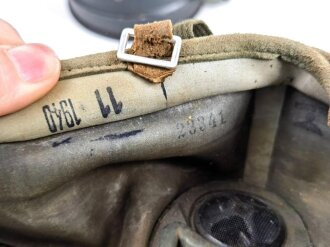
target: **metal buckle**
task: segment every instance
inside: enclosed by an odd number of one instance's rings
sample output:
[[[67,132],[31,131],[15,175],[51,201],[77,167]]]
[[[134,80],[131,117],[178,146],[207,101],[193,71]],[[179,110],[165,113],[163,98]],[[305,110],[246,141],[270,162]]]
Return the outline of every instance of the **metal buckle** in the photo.
[[[122,32],[118,49],[117,54],[118,59],[125,61],[150,65],[159,67],[170,68],[175,68],[177,65],[181,48],[182,41],[180,37],[178,36],[173,36],[172,42],[174,43],[174,47],[172,52],[171,61],[150,58],[134,55],[129,54],[125,53],[125,51],[128,41],[130,37],[134,37],[134,29],[130,28],[125,28]]]

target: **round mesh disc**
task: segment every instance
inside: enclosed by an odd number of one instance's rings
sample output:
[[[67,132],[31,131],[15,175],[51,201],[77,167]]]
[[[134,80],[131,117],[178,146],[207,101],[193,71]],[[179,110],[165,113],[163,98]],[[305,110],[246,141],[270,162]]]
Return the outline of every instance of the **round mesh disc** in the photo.
[[[272,247],[281,246],[285,237],[285,228],[283,222],[275,212],[261,200],[252,195],[246,193],[233,191],[225,191],[219,193],[200,204],[195,213],[195,224],[199,233],[220,246],[259,247]]]

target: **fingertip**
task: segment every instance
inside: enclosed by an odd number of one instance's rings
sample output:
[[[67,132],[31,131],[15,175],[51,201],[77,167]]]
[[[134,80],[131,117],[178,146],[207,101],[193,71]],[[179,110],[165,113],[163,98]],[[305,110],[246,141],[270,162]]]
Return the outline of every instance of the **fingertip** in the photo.
[[[34,102],[42,97],[52,89],[56,84],[59,78],[61,65],[59,60],[53,50],[46,46],[41,44],[28,44],[23,46],[15,47],[4,52],[7,54],[7,61],[0,61],[0,63],[4,63],[7,64],[5,71],[1,72],[7,74],[0,79],[0,83],[4,85],[0,87],[7,91],[1,93],[0,98],[0,116],[14,112],[23,108]]]
[[[58,77],[60,68],[60,63],[58,59],[53,50],[46,46],[41,44],[28,44],[21,46],[15,47],[7,51],[8,56],[10,59],[18,75],[23,82],[30,83],[37,83],[49,79],[53,77]]]

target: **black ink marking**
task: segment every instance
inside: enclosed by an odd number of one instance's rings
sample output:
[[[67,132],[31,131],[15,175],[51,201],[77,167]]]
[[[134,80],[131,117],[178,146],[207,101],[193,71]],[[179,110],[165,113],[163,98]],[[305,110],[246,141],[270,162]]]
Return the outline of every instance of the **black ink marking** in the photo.
[[[68,100],[62,100],[56,104],[57,103],[51,103],[50,105],[46,105],[42,107],[43,112],[50,132],[55,133],[60,130],[63,130],[65,126],[69,128],[72,128],[81,123],[81,119],[77,117],[77,115],[73,106],[71,99],[66,99]]]
[[[108,93],[111,103],[112,106],[114,110],[115,114],[119,114],[122,112],[123,104],[121,101],[117,101],[114,95],[111,87],[107,87],[106,89]],[[103,118],[107,118],[109,115],[111,111],[110,106],[103,103],[99,90],[95,90],[96,99],[97,99],[101,113],[103,117]]]
[[[116,102],[118,101],[115,98],[111,87],[107,87],[107,91],[109,95],[111,103],[114,109],[115,114],[120,114],[122,110],[123,105],[121,101]]]
[[[68,99],[69,104],[72,110],[73,115],[76,125],[80,125],[81,121],[81,118],[78,118],[76,114],[75,110],[71,101],[71,99]]]
[[[57,147],[63,144],[67,144],[71,143],[71,141],[72,137],[69,137],[59,142],[54,142],[52,143],[52,147]]]
[[[102,141],[107,140],[107,141],[119,139],[126,138],[137,135],[138,134],[144,131],[144,129],[139,129],[141,130],[135,130],[127,132],[116,134],[111,134],[103,136],[93,140],[91,140],[91,142],[98,141]]]
[[[103,118],[107,118],[110,113],[111,112],[110,107],[109,105],[104,105],[100,95],[99,90],[95,90],[95,94],[98,102],[101,113],[103,117]]]
[[[167,100],[167,94],[163,81],[161,84],[161,89],[162,87],[163,94],[166,100]]]
[[[51,111],[49,106],[47,105],[43,106],[42,108],[48,127],[50,132],[53,133],[57,132],[57,128],[55,122],[53,118],[52,111]]]
[[[63,100],[59,102],[61,109],[62,112],[64,116],[67,126],[70,128],[74,127],[75,125],[73,118],[68,110],[66,110],[67,106],[68,105],[66,101],[64,100]]]
[[[62,115],[62,111],[57,109],[56,105],[54,104],[56,103],[52,103],[53,109],[54,109],[53,112],[58,119],[59,122],[58,123],[59,129],[62,130],[63,130]]]

